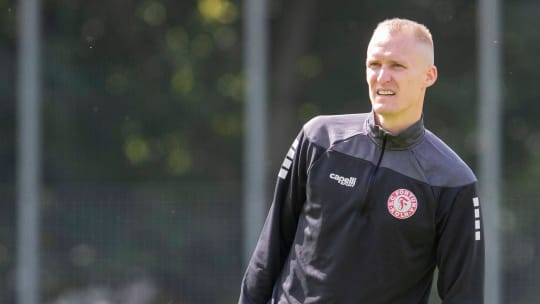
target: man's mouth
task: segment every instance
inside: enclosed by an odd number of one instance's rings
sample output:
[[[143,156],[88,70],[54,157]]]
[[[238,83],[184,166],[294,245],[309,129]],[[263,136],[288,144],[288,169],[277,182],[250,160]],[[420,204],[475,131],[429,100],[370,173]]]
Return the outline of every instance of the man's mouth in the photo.
[[[396,94],[394,91],[386,89],[380,89],[376,91],[377,95],[386,96],[392,96]]]

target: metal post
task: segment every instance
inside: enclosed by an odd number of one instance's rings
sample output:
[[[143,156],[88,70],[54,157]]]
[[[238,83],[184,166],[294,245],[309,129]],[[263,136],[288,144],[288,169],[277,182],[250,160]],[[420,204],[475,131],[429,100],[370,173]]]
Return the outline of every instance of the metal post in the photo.
[[[478,14],[478,36],[479,46],[478,50],[479,90],[480,106],[479,110],[480,166],[479,182],[480,186],[480,198],[483,211],[486,252],[486,275],[485,286],[486,296],[485,303],[500,304],[500,239],[499,235],[500,229],[500,214],[501,181],[501,147],[500,143],[501,125],[501,57],[500,33],[501,27],[500,0],[480,0],[477,10]]]
[[[39,31],[40,17],[40,0],[20,0],[18,4],[18,27],[17,94],[17,158],[16,171],[18,216],[17,221],[17,253],[16,292],[17,304],[39,304],[39,229],[40,167],[40,79],[40,62],[39,58],[40,48],[40,35]]]
[[[267,77],[267,33],[266,0],[246,0],[244,7],[244,51],[245,81],[246,85],[245,100],[244,169],[243,173],[244,185],[243,227],[244,236],[243,261],[246,266],[256,243],[264,220],[266,195],[267,157],[266,143],[267,139],[267,120],[266,113],[267,91],[266,87]]]

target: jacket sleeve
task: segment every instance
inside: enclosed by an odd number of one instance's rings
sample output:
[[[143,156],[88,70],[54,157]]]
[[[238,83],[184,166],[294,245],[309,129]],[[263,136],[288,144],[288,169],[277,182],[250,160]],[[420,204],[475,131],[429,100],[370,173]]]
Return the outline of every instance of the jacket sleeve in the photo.
[[[274,286],[280,274],[293,242],[299,215],[305,201],[305,188],[307,165],[309,161],[311,147],[303,132],[300,132],[288,151],[279,171],[272,203],[257,244],[249,263],[242,281],[239,300],[238,304],[245,304],[249,303],[264,304],[270,300]]]
[[[437,262],[439,270],[439,275],[437,285],[439,294],[443,304],[482,304],[484,295],[484,237],[479,198],[477,197],[476,183],[462,187],[443,190],[437,226],[438,239],[437,252]]]

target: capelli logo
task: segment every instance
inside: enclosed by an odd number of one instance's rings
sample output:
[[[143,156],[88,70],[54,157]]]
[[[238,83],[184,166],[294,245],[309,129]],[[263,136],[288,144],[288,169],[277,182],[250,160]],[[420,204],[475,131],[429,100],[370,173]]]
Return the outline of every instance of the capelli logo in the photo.
[[[354,187],[357,179],[356,177],[349,177],[347,178],[334,173],[330,173],[329,178],[335,180],[341,185],[348,187]]]

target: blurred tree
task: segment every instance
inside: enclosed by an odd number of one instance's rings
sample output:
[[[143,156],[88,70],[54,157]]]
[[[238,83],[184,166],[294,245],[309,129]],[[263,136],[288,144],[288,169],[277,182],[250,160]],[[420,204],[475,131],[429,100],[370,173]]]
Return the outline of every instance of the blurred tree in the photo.
[[[232,176],[238,177],[240,157],[234,150],[241,142],[241,96],[242,88],[238,4],[227,0],[202,0],[195,3],[168,1],[114,1],[99,3],[70,0],[52,2],[46,6],[46,127],[46,178],[48,182],[77,181],[140,181],[148,179],[207,178],[223,179]],[[216,145],[222,147],[220,154],[210,153]]]

